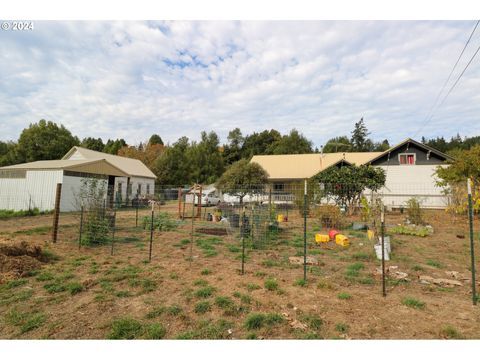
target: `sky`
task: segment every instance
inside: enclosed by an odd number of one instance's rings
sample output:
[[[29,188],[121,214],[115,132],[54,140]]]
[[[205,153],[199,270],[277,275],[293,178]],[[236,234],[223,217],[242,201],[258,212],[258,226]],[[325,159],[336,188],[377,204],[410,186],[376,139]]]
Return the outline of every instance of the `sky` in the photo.
[[[475,21],[224,21],[109,22],[35,21],[33,31],[0,31],[0,140],[16,140],[23,128],[41,119],[49,120],[62,124],[78,137],[125,138],[130,145],[147,140],[154,132],[171,144],[183,135],[198,141],[201,131],[215,131],[224,143],[230,130],[238,126],[244,134],[274,128],[285,134],[295,127],[318,147],[334,136],[349,135],[355,122],[363,117],[373,139],[378,142],[386,138],[393,144],[407,137],[466,136],[480,135],[480,53],[474,60],[443,105],[435,110],[433,118],[424,125],[437,96],[475,25]],[[477,29],[446,89],[452,84],[480,44],[480,29]]]

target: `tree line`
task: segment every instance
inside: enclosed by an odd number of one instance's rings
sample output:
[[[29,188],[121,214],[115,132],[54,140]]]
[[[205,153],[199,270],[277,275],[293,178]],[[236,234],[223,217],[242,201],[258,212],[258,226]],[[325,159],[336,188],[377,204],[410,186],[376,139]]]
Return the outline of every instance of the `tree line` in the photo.
[[[201,132],[200,141],[192,141],[185,137],[181,137],[172,144],[165,144],[158,134],[151,135],[149,139],[138,144],[130,145],[123,139],[108,139],[105,143],[101,138],[87,137],[81,140],[62,125],[50,121],[42,120],[29,126],[22,131],[17,141],[0,142],[0,166],[43,160],[61,159],[72,146],[81,146],[92,150],[139,159],[156,174],[160,183],[165,185],[200,183],[213,183],[233,164],[243,159],[248,160],[255,155],[292,154],[312,153],[384,151],[390,147],[388,140],[376,142],[369,138],[370,134],[362,118],[356,123],[350,135],[337,136],[327,141],[321,149],[314,148],[312,141],[295,129],[283,135],[275,129],[265,130],[244,135],[238,127],[229,132],[226,143],[222,144],[215,131]],[[468,149],[480,142],[480,136],[463,139],[458,135],[447,142],[443,137],[429,140],[423,137],[422,142],[444,152]]]

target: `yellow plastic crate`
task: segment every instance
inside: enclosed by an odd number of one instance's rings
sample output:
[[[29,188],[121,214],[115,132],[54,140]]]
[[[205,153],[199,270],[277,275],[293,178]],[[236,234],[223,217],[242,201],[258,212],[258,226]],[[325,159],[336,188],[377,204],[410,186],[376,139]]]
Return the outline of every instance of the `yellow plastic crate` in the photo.
[[[341,234],[337,234],[335,238],[336,244],[341,246],[344,247],[348,247],[349,245],[349,241],[347,237],[345,235]]]
[[[318,243],[325,243],[330,241],[329,235],[327,234],[322,234],[318,233],[316,234],[315,235],[315,241]]]

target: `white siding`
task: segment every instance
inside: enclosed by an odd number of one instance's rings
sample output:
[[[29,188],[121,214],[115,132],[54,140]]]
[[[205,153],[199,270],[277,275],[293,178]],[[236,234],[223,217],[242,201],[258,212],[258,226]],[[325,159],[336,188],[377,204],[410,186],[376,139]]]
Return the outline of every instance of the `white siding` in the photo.
[[[54,208],[56,188],[56,184],[62,182],[62,170],[39,170],[37,171],[27,171],[25,179],[0,179],[0,209],[19,210],[27,210],[30,208],[37,208],[42,211],[51,210]]]
[[[78,199],[81,190],[82,182],[83,177],[71,176],[64,176],[63,178],[62,193],[60,205],[60,210],[65,212],[72,211],[79,211],[81,206]],[[107,189],[108,180],[97,180],[105,183],[105,189]],[[106,200],[106,193],[104,197]]]
[[[435,172],[437,165],[399,165],[395,166],[377,166],[384,169],[386,173],[386,185],[377,193],[383,195],[383,201],[386,206],[395,207],[405,206],[406,202],[413,197],[417,198],[420,202],[422,207],[427,208],[445,208],[447,205],[447,199],[442,193],[442,189],[436,186]]]

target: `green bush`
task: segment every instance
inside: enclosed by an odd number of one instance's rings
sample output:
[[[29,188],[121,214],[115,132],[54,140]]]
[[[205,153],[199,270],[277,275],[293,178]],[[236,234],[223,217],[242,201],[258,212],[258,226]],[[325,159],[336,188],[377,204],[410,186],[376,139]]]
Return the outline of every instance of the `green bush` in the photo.
[[[195,313],[202,314],[203,314],[211,310],[211,306],[209,302],[207,301],[201,301],[203,302],[198,302],[195,306],[195,310],[194,308]]]
[[[216,290],[214,287],[210,286],[206,286],[196,291],[194,295],[198,298],[207,298],[213,295],[213,294]]]
[[[420,202],[415,198],[410,198],[407,202],[407,207],[406,209],[408,220],[412,223],[416,225],[422,225],[424,224],[423,213],[422,209],[420,207]]]
[[[4,219],[16,217],[33,216],[43,215],[52,213],[52,211],[41,211],[37,208],[35,206],[35,208],[27,210],[21,210],[17,211],[11,210],[0,209],[0,219]]]
[[[166,330],[164,326],[160,324],[156,323],[154,324],[150,324],[146,326],[145,327],[145,339],[157,340],[158,339],[163,339],[166,334]]]
[[[137,320],[130,318],[123,318],[114,320],[111,327],[111,331],[108,336],[108,339],[133,339],[137,338],[141,336],[143,332],[143,328],[141,323]]]
[[[265,288],[270,291],[273,291],[278,290],[278,283],[276,279],[272,278],[267,278],[264,283]]]
[[[67,283],[66,288],[70,293],[72,295],[82,292],[84,289],[83,285],[77,282],[72,282],[68,284]]]
[[[425,307],[425,303],[419,300],[412,297],[406,297],[402,299],[402,304],[412,308],[420,309],[424,309]]]

